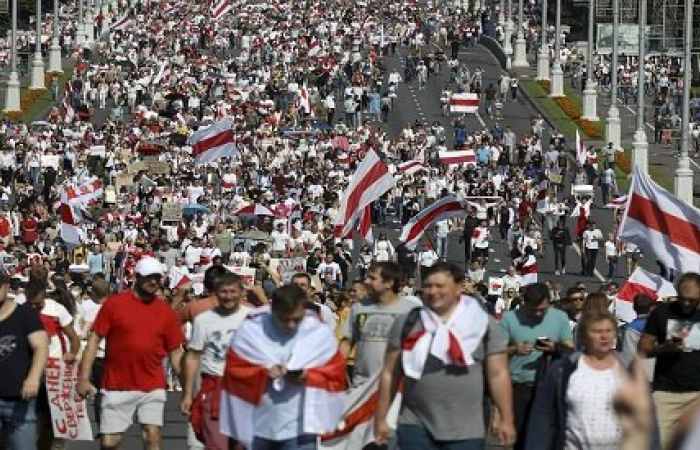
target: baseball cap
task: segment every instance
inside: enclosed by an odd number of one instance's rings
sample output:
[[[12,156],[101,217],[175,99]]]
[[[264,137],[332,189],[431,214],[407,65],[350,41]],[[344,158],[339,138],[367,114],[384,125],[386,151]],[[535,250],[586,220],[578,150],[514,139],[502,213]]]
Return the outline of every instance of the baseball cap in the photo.
[[[138,261],[135,267],[135,273],[141,276],[163,275],[163,270],[160,262],[154,258],[150,257],[144,257]]]

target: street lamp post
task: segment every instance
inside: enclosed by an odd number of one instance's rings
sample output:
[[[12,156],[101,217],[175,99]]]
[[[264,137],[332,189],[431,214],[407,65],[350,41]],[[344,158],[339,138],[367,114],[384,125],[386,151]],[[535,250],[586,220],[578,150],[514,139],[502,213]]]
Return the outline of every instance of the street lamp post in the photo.
[[[555,31],[555,50],[554,48],[555,56],[552,71],[552,81],[550,87],[550,97],[564,97],[564,78],[563,69],[561,61],[561,37],[562,33],[561,26],[561,0],[557,0],[556,6]]]
[[[84,0],[77,0],[78,4],[78,16],[76,36],[76,44],[80,47],[85,41],[85,29],[84,14],[85,16],[84,7]]]
[[[593,58],[594,36],[595,0],[589,0],[588,43],[587,47],[586,66],[586,85],[583,94],[583,112],[582,117],[590,121],[598,121],[597,112],[597,86],[593,79]],[[640,0],[641,3],[646,2],[646,0]]]
[[[648,173],[648,141],[645,126],[645,89],[646,79],[645,68],[646,42],[647,4],[646,0],[639,0],[639,62],[637,92],[637,120],[633,143],[633,162],[635,167],[639,168],[642,173]]]
[[[541,41],[540,52],[539,50],[537,61],[537,80],[549,80],[549,54],[547,36],[547,7],[548,9],[547,0],[543,0],[542,7]]]
[[[51,44],[49,50],[49,72],[54,73],[63,73],[62,66],[59,30],[59,11],[58,13],[59,5],[58,0],[54,0],[53,22]]]
[[[519,0],[518,25],[515,43],[513,66],[524,68],[529,66],[527,59],[526,46],[526,42],[524,34],[524,11],[523,0]]]
[[[12,30],[11,47],[11,65],[9,78],[7,83],[4,110],[5,112],[14,111],[20,111],[20,86],[19,77],[17,71],[17,0],[12,0],[11,25]]]
[[[44,70],[44,63],[41,50],[42,42],[42,28],[41,5],[41,0],[36,0],[36,41],[34,57],[31,65],[30,88],[32,90],[41,90],[46,88],[44,78],[45,75]]]
[[[607,143],[612,143],[615,149],[621,148],[621,121],[617,104],[618,100],[618,70],[619,48],[619,0],[613,0],[612,4],[613,10],[613,39],[612,58],[610,70],[611,80],[611,102],[606,123],[606,139]]]
[[[512,0],[508,0],[507,12],[505,25],[504,42],[504,52],[506,56],[506,68],[511,69],[513,50],[512,44],[513,26],[514,28],[512,17]]]
[[[683,89],[682,115],[681,126],[681,138],[680,157],[678,167],[675,174],[675,192],[678,197],[688,203],[692,205],[693,197],[693,172],[690,167],[689,146],[690,104],[691,76],[691,52],[693,41],[693,16],[692,12],[693,0],[685,0],[685,19],[686,17],[684,40]]]

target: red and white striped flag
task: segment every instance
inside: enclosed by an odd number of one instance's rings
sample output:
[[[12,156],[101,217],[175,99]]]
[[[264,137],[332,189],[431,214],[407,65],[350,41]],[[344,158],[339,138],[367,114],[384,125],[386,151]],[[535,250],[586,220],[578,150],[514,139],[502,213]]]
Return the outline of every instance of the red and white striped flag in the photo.
[[[111,25],[110,29],[113,31],[119,31],[127,29],[133,23],[133,19],[131,15],[131,11],[129,10],[121,17],[116,20],[114,24]]]
[[[466,215],[465,205],[454,196],[447,196],[429,206],[420,212],[409,221],[403,228],[399,240],[405,243],[407,248],[414,250],[424,234],[431,226],[439,221]]]
[[[537,196],[536,203],[536,211],[540,212],[544,212],[546,208],[547,204],[547,200],[549,192],[548,193],[549,185],[548,180],[542,180],[538,186]]]
[[[617,318],[626,322],[630,322],[637,317],[633,307],[633,302],[636,295],[641,294],[645,294],[655,301],[659,298],[674,297],[678,294],[672,283],[660,276],[649,272],[638,266],[618,293],[615,303],[615,310]]]
[[[82,222],[82,216],[80,208],[80,201],[76,192],[72,187],[67,187],[60,193],[60,200],[59,215],[61,220],[60,235],[64,242],[78,246],[81,242],[83,236],[79,226]]]
[[[443,164],[447,165],[467,163],[468,164],[476,164],[476,156],[474,150],[462,150],[458,151],[439,151],[439,158]]]
[[[308,54],[311,58],[319,54],[322,49],[320,41],[314,36],[311,41],[308,48]]]
[[[268,368],[277,365],[282,365],[289,371],[303,370],[306,375],[301,401],[302,432],[310,434],[323,434],[335,430],[344,412],[346,384],[345,361],[340,352],[332,330],[325,325],[313,314],[309,313],[300,323],[295,335],[291,356],[288,360],[282,360],[275,349],[278,345],[269,338],[263,327],[270,314],[269,308],[260,308],[252,313],[236,332],[229,347],[224,374],[219,419],[220,430],[226,435],[237,439],[246,448],[251,448],[254,432],[254,419],[256,411],[269,385]],[[273,382],[273,389],[284,390],[286,381],[280,379]]]
[[[234,134],[232,130],[233,124],[233,120],[229,115],[210,126],[201,130],[199,130],[189,137],[188,144],[192,146],[195,159],[195,165],[200,165],[208,163],[224,157],[234,156],[239,154],[237,147],[236,147]]]
[[[374,150],[370,150],[359,165],[350,184],[343,193],[338,212],[334,220],[335,229],[334,236],[341,237],[348,235],[352,230],[356,220],[366,206],[380,198],[385,193],[394,186],[395,181],[386,164],[382,161]]]
[[[652,254],[665,265],[680,272],[700,272],[700,211],[668,192],[656,183],[648,176],[635,167],[628,203],[620,225],[619,238],[633,243]]]
[[[422,171],[427,171],[428,167],[420,160],[411,160],[406,162],[402,163],[397,166],[398,170],[408,175],[412,175],[415,173]]]
[[[299,108],[302,109],[305,114],[309,115],[313,114],[313,107],[309,93],[308,88],[303,86],[298,93],[299,97],[297,103]]]
[[[586,161],[587,157],[587,153],[585,145],[582,140],[579,131],[577,127],[576,132],[576,138],[575,143],[576,147],[575,152],[576,150],[576,160],[579,165],[584,165]]]
[[[627,203],[628,197],[629,196],[625,195],[610,200],[606,205],[606,208],[610,208],[614,209],[619,208],[624,208]]]
[[[474,113],[478,112],[479,106],[479,96],[475,93],[456,93],[451,96],[450,101],[450,113]]]
[[[233,8],[233,0],[220,0],[212,3],[211,14],[213,21],[217,21],[220,19],[228,12]]]
[[[527,285],[537,283],[538,279],[538,271],[537,260],[534,255],[528,255],[522,262],[520,266],[520,271],[522,279],[523,285]]]
[[[63,107],[63,123],[72,123],[76,115],[74,110],[70,103],[70,101],[67,93],[64,97],[62,105]]]
[[[364,209],[360,217],[358,225],[358,233],[364,238],[366,242],[371,244],[374,240],[373,237],[372,228],[371,213],[372,205],[368,204]]]

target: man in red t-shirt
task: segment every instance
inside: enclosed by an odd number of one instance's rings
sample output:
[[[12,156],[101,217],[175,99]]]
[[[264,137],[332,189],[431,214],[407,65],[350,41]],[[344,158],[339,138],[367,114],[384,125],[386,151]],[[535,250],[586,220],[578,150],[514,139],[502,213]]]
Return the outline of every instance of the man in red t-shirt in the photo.
[[[132,423],[134,413],[138,414],[138,420],[142,427],[142,434],[145,448],[159,448],[164,407],[166,400],[166,381],[162,361],[168,355],[172,366],[179,375],[184,335],[177,316],[171,307],[162,299],[156,296],[163,276],[161,264],[155,258],[145,257],[135,265],[135,280],[133,290],[121,292],[107,299],[102,306],[96,318],[82,359],[78,393],[84,396],[94,393],[95,388],[90,382],[90,376],[100,339],[104,338],[106,342],[103,377],[101,384],[103,394],[100,429],[102,448],[118,448],[124,433]]]

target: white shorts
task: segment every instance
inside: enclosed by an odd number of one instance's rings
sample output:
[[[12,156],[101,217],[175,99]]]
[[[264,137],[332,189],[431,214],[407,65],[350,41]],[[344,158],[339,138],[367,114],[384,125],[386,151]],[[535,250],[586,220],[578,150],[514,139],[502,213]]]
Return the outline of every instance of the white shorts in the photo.
[[[133,424],[134,413],[137,413],[138,423],[142,425],[156,425],[162,427],[164,418],[164,409],[167,396],[165,389],[158,389],[150,392],[130,391],[114,391],[104,390],[102,396],[100,434],[122,434]]]

